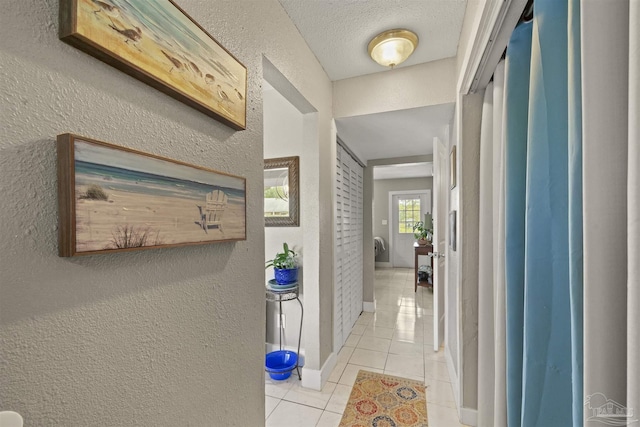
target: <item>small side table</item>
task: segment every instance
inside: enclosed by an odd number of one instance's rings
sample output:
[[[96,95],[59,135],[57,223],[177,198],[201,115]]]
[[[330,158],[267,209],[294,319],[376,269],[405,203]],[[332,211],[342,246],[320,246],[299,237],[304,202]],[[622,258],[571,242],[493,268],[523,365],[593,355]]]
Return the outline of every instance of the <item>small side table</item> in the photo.
[[[301,379],[301,375],[299,367],[300,355],[301,334],[303,322],[304,311],[302,303],[299,298],[299,287],[297,282],[295,285],[286,289],[279,290],[266,285],[266,300],[269,301],[278,303],[279,311],[279,349],[282,350],[282,340],[284,331],[282,313],[282,301],[288,301],[297,300],[300,306],[301,312],[300,324],[297,351],[297,360],[295,366],[290,369],[292,370],[296,370],[300,381]]]
[[[433,245],[428,245],[420,246],[416,241],[413,246],[414,246],[414,281],[415,287],[414,292],[417,292],[417,286],[429,287],[428,282],[420,282],[418,279],[418,255],[427,255],[432,254],[433,250]],[[431,256],[430,259],[432,271],[433,276],[433,256]]]

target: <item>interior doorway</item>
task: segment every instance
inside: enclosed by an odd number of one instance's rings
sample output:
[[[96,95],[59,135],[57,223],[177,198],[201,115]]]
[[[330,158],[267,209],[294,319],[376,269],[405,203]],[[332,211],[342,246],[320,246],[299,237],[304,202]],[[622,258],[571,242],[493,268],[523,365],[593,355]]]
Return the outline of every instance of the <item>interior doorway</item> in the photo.
[[[416,240],[413,233],[413,224],[424,219],[424,215],[431,212],[431,190],[412,190],[410,191],[395,191],[389,193],[390,201],[389,205],[390,209],[389,217],[391,220],[389,236],[390,240],[390,262],[393,267],[414,268],[414,251],[413,244]]]

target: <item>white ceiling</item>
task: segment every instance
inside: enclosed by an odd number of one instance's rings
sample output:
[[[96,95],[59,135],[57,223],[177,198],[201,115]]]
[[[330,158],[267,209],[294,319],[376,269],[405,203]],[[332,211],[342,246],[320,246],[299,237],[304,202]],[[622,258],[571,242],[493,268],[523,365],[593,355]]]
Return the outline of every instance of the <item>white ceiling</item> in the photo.
[[[433,175],[433,164],[430,162],[423,162],[419,163],[411,163],[395,165],[374,166],[373,176],[374,180],[405,178],[430,177]]]
[[[326,71],[332,81],[384,71],[385,68],[377,64],[368,56],[367,47],[370,40],[383,31],[396,28],[405,28],[417,33],[419,40],[418,47],[410,58],[398,67],[408,66],[456,56],[467,0],[278,0],[281,4]]]
[[[442,104],[432,106],[336,119],[336,124],[339,137],[364,163],[369,160],[432,154],[433,150],[433,137],[437,136],[443,139],[445,128],[453,118],[454,104]]]
[[[397,68],[414,65],[456,56],[467,0],[278,0],[281,4],[325,70],[332,81],[369,74],[389,71],[370,59],[366,47],[372,38],[383,31],[395,28],[405,28],[413,31],[419,36],[419,44],[413,55]],[[337,119],[338,135],[362,161],[409,156],[431,154],[433,136],[443,136],[444,128],[450,123],[453,113],[453,104],[434,106]],[[393,173],[399,177],[424,176],[424,168],[406,167],[388,168],[387,173]]]

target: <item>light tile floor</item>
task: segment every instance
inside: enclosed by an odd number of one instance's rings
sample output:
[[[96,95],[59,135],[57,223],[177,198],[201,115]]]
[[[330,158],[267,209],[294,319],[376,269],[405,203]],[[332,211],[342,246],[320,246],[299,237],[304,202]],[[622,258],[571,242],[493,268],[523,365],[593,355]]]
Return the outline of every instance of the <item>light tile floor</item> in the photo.
[[[426,388],[429,427],[462,427],[458,420],[453,393],[442,348],[439,352],[433,352],[433,332],[432,291],[421,287],[414,293],[414,269],[378,269],[375,276],[376,313],[362,313],[338,356],[337,364],[322,391],[316,391],[302,388],[295,372],[286,381],[273,381],[265,374],[265,418],[267,427],[334,427],[339,425],[345,407],[358,371],[362,369],[424,381]]]

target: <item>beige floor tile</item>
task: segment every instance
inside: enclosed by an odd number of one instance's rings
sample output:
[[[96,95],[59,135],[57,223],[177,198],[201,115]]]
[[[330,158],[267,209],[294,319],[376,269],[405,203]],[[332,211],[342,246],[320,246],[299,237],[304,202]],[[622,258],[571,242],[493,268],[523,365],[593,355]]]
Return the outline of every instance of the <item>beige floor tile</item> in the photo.
[[[330,375],[328,379],[328,382],[333,382],[337,383],[342,375],[343,372],[346,367],[347,363],[348,362],[337,362],[336,365]]]
[[[358,365],[348,364],[345,369],[339,381],[339,384],[348,385],[346,386],[352,387],[354,383],[358,373],[361,370],[366,370],[372,372],[383,373],[383,369],[377,369]]]
[[[460,427],[461,425],[459,421],[457,413],[455,409],[448,407],[442,406],[437,404],[433,404],[427,403],[428,423],[429,427]]]
[[[308,406],[286,401],[281,401],[266,420],[266,427],[290,427],[315,426],[319,420],[323,412],[321,409],[313,408]]]
[[[424,374],[425,378],[428,378],[443,381],[449,381],[449,376],[448,369],[446,363],[438,361],[432,360],[425,360],[425,367]]]
[[[433,344],[431,343],[427,343],[425,344],[424,345],[424,353],[425,361],[428,360],[436,360],[444,363],[445,361],[444,353],[444,349],[442,348],[437,352],[433,350]]]
[[[389,353],[394,354],[404,355],[423,356],[425,351],[426,346],[421,343],[414,343],[403,341],[391,341]]]
[[[384,369],[384,374],[398,377],[403,378],[405,378],[417,381],[424,382],[424,377],[419,375],[403,373],[401,372],[397,372],[391,371]]]
[[[337,358],[338,362],[343,362],[347,363],[352,354],[355,349],[355,347],[351,347],[345,346],[339,351]]]
[[[397,341],[403,341],[417,343],[424,343],[424,335],[423,331],[401,330],[395,330],[392,340]]]
[[[379,326],[392,328],[395,327],[397,319],[397,313],[384,311],[378,311],[374,316],[370,324],[374,326]]]
[[[337,384],[332,382],[327,382],[321,391],[314,390],[302,387],[300,384],[294,384],[284,397],[282,401],[287,401],[313,407],[320,409],[324,409],[326,406]]]
[[[424,308],[416,307],[404,306],[400,306],[399,309],[399,314],[404,315],[412,315],[416,317],[423,317],[428,314],[426,313]]]
[[[265,396],[265,420],[269,416],[280,402],[282,400],[273,397],[267,396]]]
[[[379,369],[384,369],[387,358],[388,353],[362,349],[356,348],[353,353],[348,363],[351,364],[367,367]]]
[[[391,343],[391,339],[380,338],[373,336],[363,336],[358,343],[357,348],[375,351],[384,352],[389,352],[389,348]]]
[[[369,318],[364,318],[360,317],[356,322],[356,326],[366,326],[370,323],[371,319]]]
[[[352,328],[351,333],[353,335],[362,335],[365,330],[366,330],[367,326],[366,324],[357,324]]]
[[[330,411],[339,414],[343,414],[345,408],[352,390],[352,386],[338,384],[335,389],[324,411]]]
[[[402,374],[419,376],[420,377],[424,377],[424,360],[422,356],[403,355],[389,354],[385,366],[385,370],[392,372],[397,372]]]
[[[342,415],[327,411],[324,411],[315,427],[339,427],[342,417]]]
[[[286,380],[282,381],[277,381],[273,380],[265,373],[265,395],[280,399],[286,394],[293,385],[294,381],[298,381],[297,376],[293,375]]]
[[[358,335],[351,334],[347,339],[345,342],[344,346],[351,347],[356,347],[359,340],[360,340],[361,336],[359,335]]]
[[[408,320],[403,321],[398,321],[396,324],[396,330],[401,331],[409,331],[424,332],[425,329],[422,321],[416,320],[412,321]]]
[[[435,380],[429,378],[425,378],[427,401],[433,403],[443,406],[446,406],[451,408],[455,408],[455,399],[453,393],[452,387],[450,382]]]
[[[395,328],[380,327],[372,325],[369,325],[365,331],[364,330],[363,336],[372,336],[380,338],[391,339],[395,331]]]

